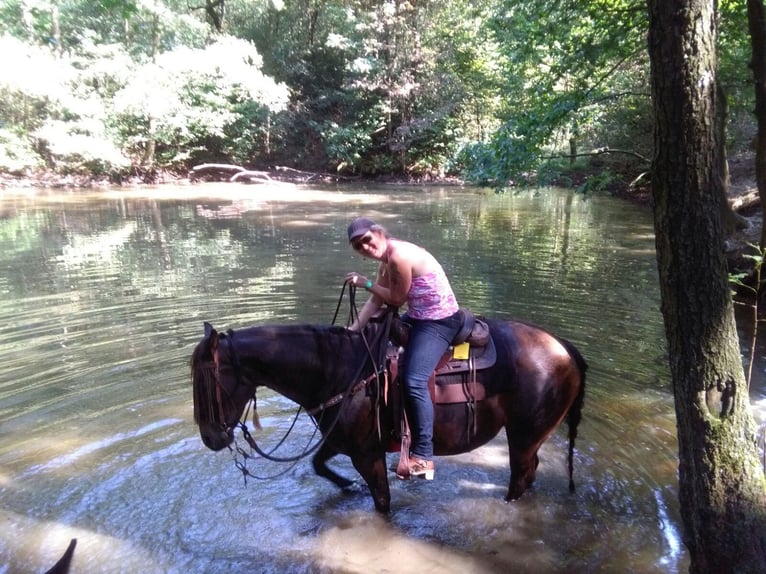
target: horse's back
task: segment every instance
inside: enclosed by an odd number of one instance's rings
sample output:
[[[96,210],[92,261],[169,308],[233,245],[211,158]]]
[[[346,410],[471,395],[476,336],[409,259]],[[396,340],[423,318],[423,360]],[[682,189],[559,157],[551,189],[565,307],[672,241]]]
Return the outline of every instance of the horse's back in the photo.
[[[583,392],[584,382],[585,361],[572,343],[556,336],[544,329],[529,323],[515,320],[492,321],[491,328],[498,352],[498,362],[504,365],[506,384],[510,386],[509,407],[514,414],[523,418],[540,417],[557,419],[547,422],[557,424]]]
[[[585,361],[572,343],[563,339],[536,325],[516,320],[507,320],[503,321],[494,321],[491,325],[492,333],[496,344],[504,350],[508,361],[512,361],[515,367],[520,373],[535,374],[543,373],[548,374],[555,373],[560,375],[562,370],[572,368],[578,371],[585,368]]]

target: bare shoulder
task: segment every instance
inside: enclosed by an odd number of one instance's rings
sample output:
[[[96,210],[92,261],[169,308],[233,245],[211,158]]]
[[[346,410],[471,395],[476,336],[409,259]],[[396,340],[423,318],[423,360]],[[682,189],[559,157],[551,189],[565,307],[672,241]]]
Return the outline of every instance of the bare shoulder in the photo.
[[[420,258],[425,250],[421,247],[413,243],[406,241],[397,239],[391,241],[391,249],[389,255],[390,259],[401,261],[406,260],[411,261],[415,259]]]
[[[413,276],[418,276],[432,271],[438,264],[432,255],[424,248],[416,244],[405,241],[397,240],[393,248],[390,253],[389,266],[401,268],[406,266],[410,271]]]

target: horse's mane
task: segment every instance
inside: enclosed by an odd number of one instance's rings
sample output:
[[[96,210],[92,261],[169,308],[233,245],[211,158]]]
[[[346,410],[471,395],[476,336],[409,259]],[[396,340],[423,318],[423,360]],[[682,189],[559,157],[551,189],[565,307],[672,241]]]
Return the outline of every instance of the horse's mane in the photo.
[[[217,378],[216,367],[211,356],[206,358],[205,354],[209,352],[209,340],[206,338],[195,347],[190,361],[193,390],[194,419],[196,424],[214,422],[218,406],[216,392]]]

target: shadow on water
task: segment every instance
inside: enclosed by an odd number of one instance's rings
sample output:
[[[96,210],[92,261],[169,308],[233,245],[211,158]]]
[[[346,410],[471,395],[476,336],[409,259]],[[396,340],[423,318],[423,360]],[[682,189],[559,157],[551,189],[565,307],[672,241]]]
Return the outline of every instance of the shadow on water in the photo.
[[[154,198],[133,190],[92,194],[4,195],[0,200],[0,406],[0,519],[7,534],[0,541],[0,573],[45,571],[74,537],[78,539],[73,572],[483,572],[624,572],[682,572],[689,566],[680,538],[676,482],[675,422],[666,364],[651,223],[646,212],[608,197],[585,200],[560,191],[499,196],[468,189],[409,188],[348,190],[289,188],[268,190],[207,184],[185,188],[162,188]],[[399,482],[391,474],[392,514],[377,516],[364,486],[346,494],[314,475],[308,460],[286,470],[253,460],[259,475],[284,474],[272,480],[244,482],[229,453],[206,451],[193,424],[188,360],[206,319],[222,329],[269,323],[329,323],[346,271],[371,272],[374,266],[351,253],[343,236],[349,219],[361,212],[376,218],[397,235],[427,245],[446,266],[461,304],[481,314],[529,320],[573,341],[589,362],[588,388],[575,458],[576,494],[568,494],[565,431],[557,432],[542,448],[536,484],[519,502],[504,503],[510,473],[504,435],[472,453],[438,459],[434,482]],[[291,424],[294,406],[280,396],[258,392],[264,443],[275,445]],[[304,417],[290,436],[288,449],[303,449],[314,429]],[[340,456],[331,464],[345,475],[359,479],[348,460]],[[763,350],[759,349],[758,372],[763,373]]]

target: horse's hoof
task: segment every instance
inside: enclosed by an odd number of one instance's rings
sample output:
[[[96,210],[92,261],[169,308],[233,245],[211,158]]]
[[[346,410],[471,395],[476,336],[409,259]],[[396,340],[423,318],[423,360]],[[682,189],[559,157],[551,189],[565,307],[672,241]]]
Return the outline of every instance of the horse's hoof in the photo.
[[[507,494],[505,498],[505,502],[511,502],[519,499],[525,493],[527,489],[520,487],[515,487],[517,488],[510,489]]]
[[[388,513],[390,510],[390,498],[386,499],[387,498],[381,498],[377,499],[374,499],[375,508],[377,512],[384,513]]]

